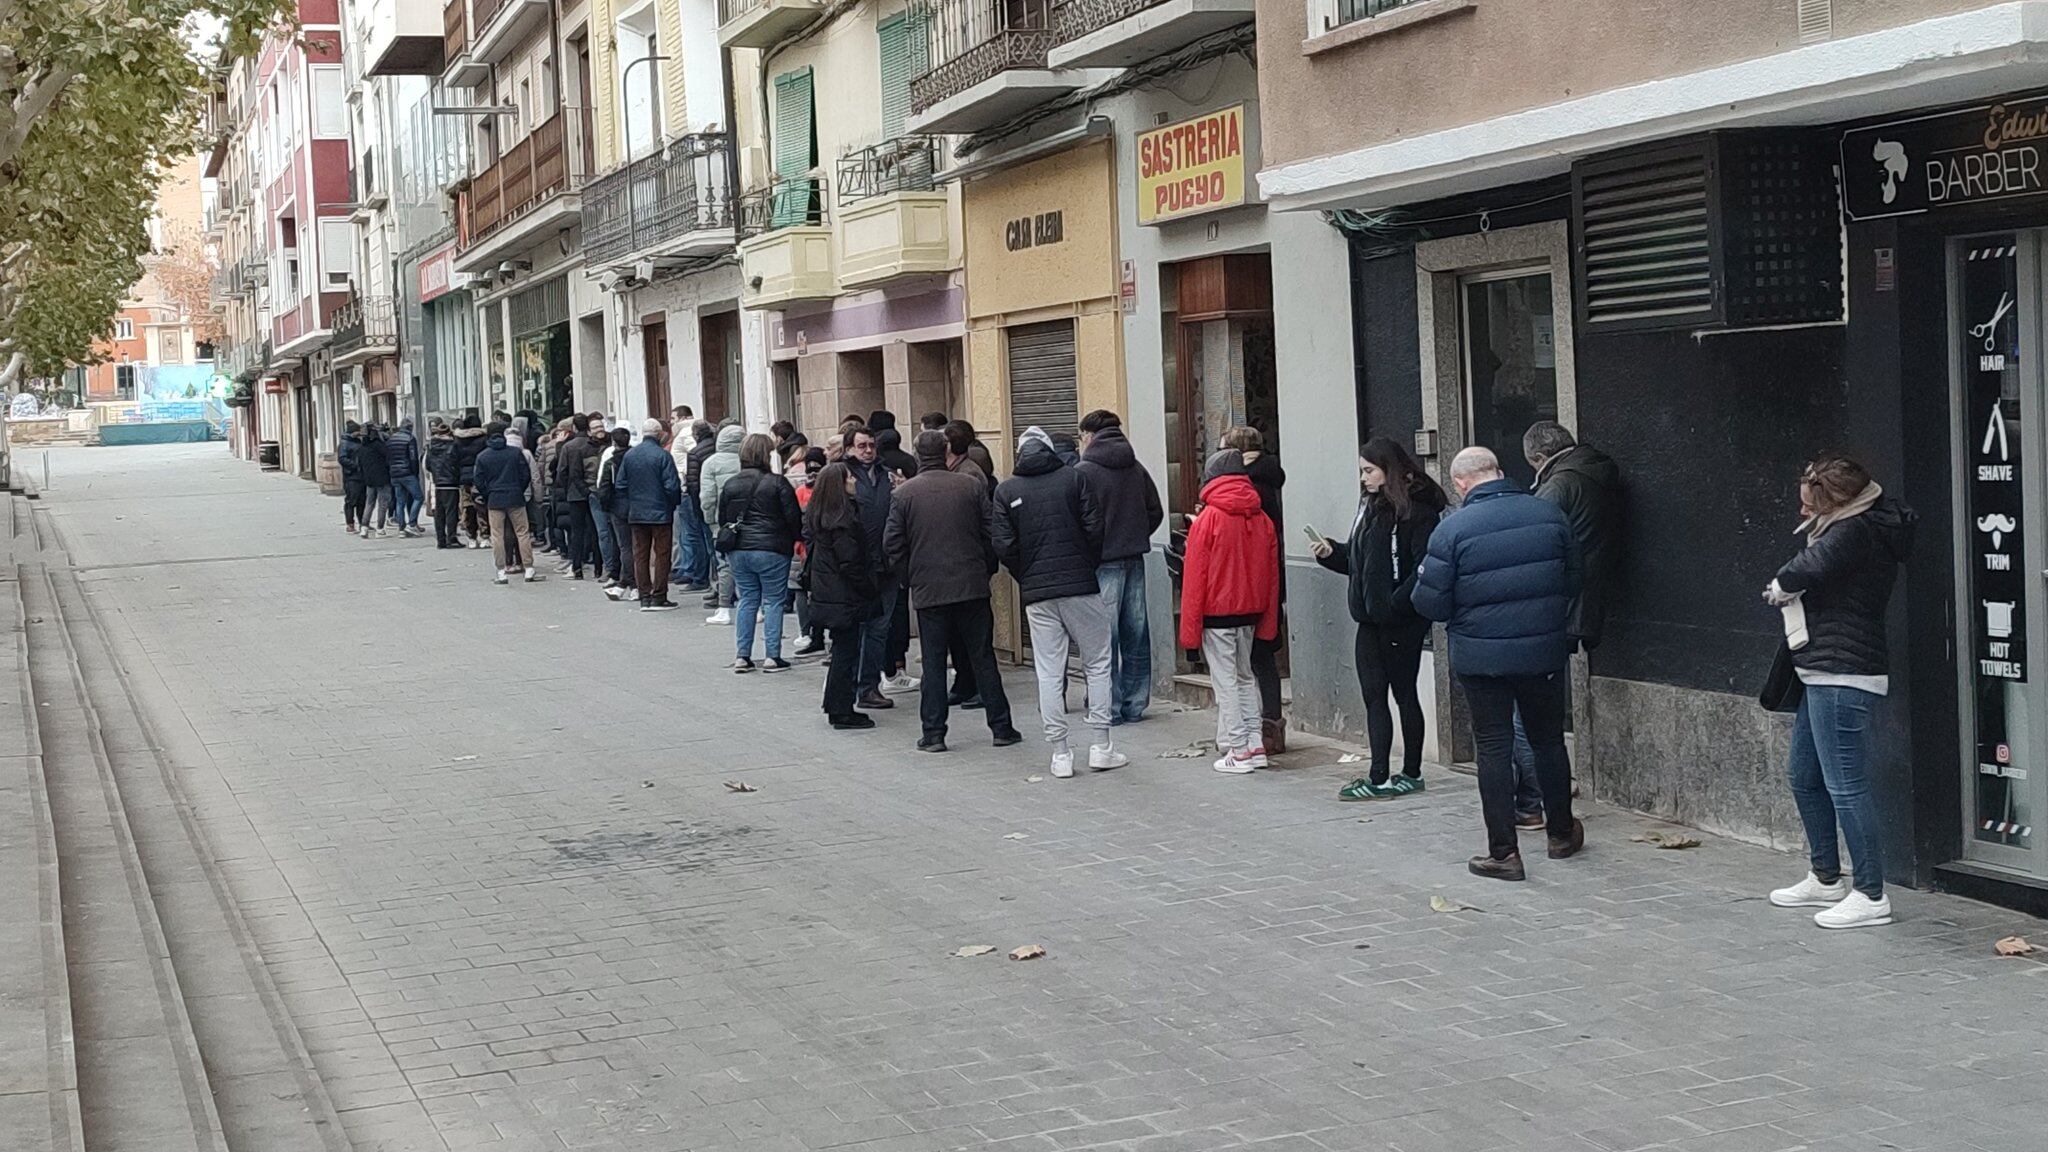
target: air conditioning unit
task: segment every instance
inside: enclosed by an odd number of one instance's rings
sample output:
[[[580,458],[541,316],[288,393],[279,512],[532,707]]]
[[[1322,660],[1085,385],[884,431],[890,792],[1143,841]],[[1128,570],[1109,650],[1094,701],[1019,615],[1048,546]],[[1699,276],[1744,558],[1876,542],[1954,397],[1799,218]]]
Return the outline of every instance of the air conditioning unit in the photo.
[[[1825,136],[1791,129],[1715,132],[1673,143],[1586,159],[1573,166],[1576,316],[1581,331],[1730,329],[1802,323],[1842,322],[1844,268],[1839,196],[1832,149]]]

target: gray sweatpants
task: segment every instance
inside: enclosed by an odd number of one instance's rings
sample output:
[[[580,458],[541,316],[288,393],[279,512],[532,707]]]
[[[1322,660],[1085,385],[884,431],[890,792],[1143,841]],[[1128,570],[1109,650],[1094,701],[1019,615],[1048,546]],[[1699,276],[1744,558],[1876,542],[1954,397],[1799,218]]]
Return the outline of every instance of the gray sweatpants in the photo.
[[[1202,652],[1209,671],[1217,712],[1217,743],[1221,751],[1244,750],[1262,743],[1260,694],[1251,665],[1251,652],[1255,636],[1255,626],[1246,625],[1232,628],[1204,628],[1202,640]]]
[[[1041,715],[1048,743],[1058,750],[1068,749],[1068,727],[1065,717],[1065,691],[1070,645],[1080,656],[1087,686],[1088,726],[1094,730],[1093,745],[1108,746],[1114,693],[1110,649],[1114,618],[1110,607],[1098,593],[1046,600],[1026,606]]]

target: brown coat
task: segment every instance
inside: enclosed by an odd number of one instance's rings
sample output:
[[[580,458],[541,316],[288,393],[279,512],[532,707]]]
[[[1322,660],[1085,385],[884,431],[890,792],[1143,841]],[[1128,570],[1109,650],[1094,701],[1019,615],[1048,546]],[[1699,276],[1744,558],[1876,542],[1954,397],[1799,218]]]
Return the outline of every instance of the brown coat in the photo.
[[[989,580],[998,567],[993,541],[993,510],[987,487],[977,471],[959,471],[923,470],[894,489],[884,536],[884,551],[890,568],[908,584],[913,608],[928,608],[990,597]]]

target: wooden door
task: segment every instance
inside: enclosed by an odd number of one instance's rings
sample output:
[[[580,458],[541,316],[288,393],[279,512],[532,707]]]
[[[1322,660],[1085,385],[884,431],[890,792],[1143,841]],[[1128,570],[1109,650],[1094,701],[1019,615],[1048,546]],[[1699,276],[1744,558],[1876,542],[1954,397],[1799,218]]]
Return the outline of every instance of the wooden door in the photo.
[[[642,320],[642,338],[644,362],[644,382],[648,416],[666,420],[671,409],[669,354],[665,316],[650,316]]]

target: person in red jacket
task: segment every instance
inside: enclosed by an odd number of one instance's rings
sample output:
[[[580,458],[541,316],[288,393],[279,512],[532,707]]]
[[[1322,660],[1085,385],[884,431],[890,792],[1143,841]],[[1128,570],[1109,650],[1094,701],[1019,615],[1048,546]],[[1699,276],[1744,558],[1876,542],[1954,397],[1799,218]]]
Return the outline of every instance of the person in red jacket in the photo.
[[[1208,667],[1218,711],[1217,742],[1222,755],[1213,765],[1218,772],[1244,774],[1268,765],[1261,733],[1261,702],[1250,659],[1254,640],[1272,641],[1277,635],[1279,614],[1278,540],[1239,450],[1223,450],[1211,456],[1206,464],[1198,511],[1189,528],[1184,559],[1179,640],[1184,650],[1199,648]]]

